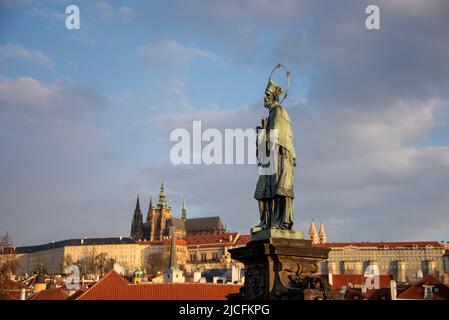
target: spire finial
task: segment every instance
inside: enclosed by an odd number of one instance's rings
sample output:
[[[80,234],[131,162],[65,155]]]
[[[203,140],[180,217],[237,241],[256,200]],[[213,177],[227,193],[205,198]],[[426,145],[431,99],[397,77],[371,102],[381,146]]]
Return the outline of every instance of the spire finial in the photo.
[[[182,220],[185,221],[186,219],[186,206],[185,195],[183,194],[182,210]]]
[[[163,181],[161,181],[161,184],[159,198],[159,204],[161,208],[167,207],[166,206],[165,194]]]
[[[140,212],[140,205],[139,198],[139,194],[138,192],[137,198],[135,211],[138,212],[136,211]]]
[[[149,209],[150,212],[153,207],[152,201],[152,197],[150,195]]]

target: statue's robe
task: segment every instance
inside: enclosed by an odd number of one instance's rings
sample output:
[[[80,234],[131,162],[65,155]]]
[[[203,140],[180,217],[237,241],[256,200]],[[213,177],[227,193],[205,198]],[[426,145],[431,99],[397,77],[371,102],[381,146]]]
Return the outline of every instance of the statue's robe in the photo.
[[[273,207],[269,224],[276,226],[280,226],[284,224],[292,225],[294,190],[293,192],[294,178],[294,171],[296,164],[296,155],[293,143],[293,132],[290,118],[286,110],[281,105],[277,105],[271,108],[267,124],[267,129],[277,129],[277,156],[277,169],[275,173],[271,175],[259,175],[254,196],[256,200],[273,200],[270,205]]]

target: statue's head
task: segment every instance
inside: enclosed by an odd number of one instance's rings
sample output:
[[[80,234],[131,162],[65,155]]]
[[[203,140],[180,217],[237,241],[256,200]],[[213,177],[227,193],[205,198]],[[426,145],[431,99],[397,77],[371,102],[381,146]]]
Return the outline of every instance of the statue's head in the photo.
[[[269,109],[273,107],[279,103],[279,99],[281,95],[284,91],[281,86],[276,85],[271,79],[270,79],[267,86],[265,91],[264,102],[264,107],[268,108]]]

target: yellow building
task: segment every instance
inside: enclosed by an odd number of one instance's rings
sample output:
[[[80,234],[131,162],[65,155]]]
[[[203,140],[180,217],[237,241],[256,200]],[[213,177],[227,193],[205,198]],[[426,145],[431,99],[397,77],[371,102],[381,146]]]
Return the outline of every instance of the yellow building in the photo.
[[[445,248],[444,244],[437,242],[355,242],[351,243],[336,243],[316,244],[316,246],[322,246],[331,248],[328,259],[320,264],[320,272],[323,274],[364,274],[369,266],[375,266],[381,275],[392,275],[397,282],[413,282],[430,274],[443,281],[445,272],[444,267],[444,262]]]

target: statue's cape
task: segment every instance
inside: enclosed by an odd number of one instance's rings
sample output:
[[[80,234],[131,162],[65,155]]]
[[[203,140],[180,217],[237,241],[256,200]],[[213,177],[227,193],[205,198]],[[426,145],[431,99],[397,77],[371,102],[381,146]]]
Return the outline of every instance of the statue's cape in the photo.
[[[293,142],[293,132],[290,118],[286,110],[280,104],[270,110],[267,126],[268,129],[278,129],[278,143],[290,152],[296,161],[296,155]]]

